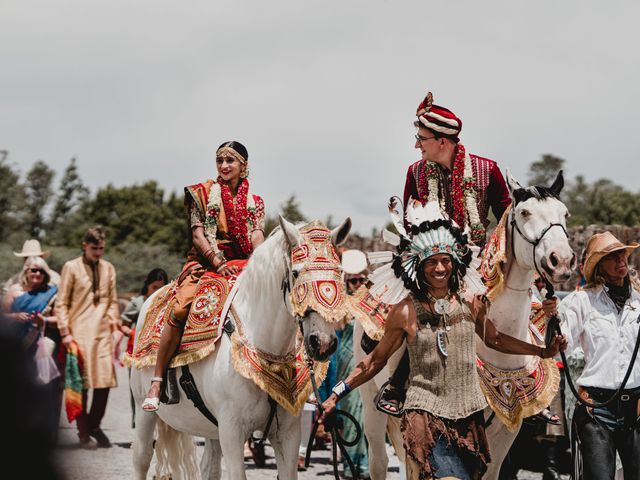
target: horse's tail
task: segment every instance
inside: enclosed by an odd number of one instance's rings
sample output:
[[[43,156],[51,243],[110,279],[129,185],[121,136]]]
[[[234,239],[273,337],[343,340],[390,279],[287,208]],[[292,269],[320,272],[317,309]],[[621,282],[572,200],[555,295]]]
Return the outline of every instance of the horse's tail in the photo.
[[[175,430],[158,418],[157,427],[157,438],[155,448],[156,458],[157,460],[155,478],[158,480],[187,480],[199,478],[199,472],[197,464],[196,447],[193,436]]]

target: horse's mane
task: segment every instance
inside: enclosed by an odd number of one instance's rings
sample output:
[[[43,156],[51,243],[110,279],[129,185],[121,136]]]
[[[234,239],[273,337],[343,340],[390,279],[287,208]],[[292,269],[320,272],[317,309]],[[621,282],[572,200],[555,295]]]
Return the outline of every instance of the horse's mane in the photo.
[[[513,193],[516,205],[529,199],[534,198],[538,200],[542,200],[548,198],[554,198],[559,200],[558,196],[547,187],[538,185],[529,187],[516,189]]]
[[[256,248],[242,274],[242,281],[243,285],[250,284],[253,290],[249,293],[252,297],[256,295],[268,295],[272,288],[280,289],[282,281],[288,273],[288,261],[287,257],[288,247],[286,239],[280,227],[276,227],[269,235],[262,244]]]

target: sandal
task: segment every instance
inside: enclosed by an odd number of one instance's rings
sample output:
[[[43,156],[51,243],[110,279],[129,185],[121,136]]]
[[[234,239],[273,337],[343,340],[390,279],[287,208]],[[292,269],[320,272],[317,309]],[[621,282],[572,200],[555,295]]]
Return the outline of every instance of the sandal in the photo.
[[[546,408],[536,415],[536,416],[546,422],[553,425],[560,425],[561,423],[559,416],[547,408]]]
[[[375,401],[376,408],[383,413],[396,417],[401,417],[403,412],[403,408],[405,393],[405,391],[393,386],[388,380],[381,388],[376,396]]]
[[[157,411],[159,408],[160,399],[158,395],[158,397],[146,397],[142,404],[142,409],[143,411],[152,413]],[[152,385],[155,382],[162,383],[163,379],[162,377],[152,377],[151,381]]]

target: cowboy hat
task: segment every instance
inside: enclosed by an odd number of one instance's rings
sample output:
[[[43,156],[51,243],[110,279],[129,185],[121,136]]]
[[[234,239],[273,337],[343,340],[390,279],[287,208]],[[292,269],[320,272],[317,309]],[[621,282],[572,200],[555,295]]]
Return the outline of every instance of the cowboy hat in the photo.
[[[29,239],[24,242],[21,252],[13,252],[15,256],[20,257],[41,256],[39,257],[47,258],[51,252],[47,251],[43,252],[39,241],[35,239]]]
[[[621,242],[609,231],[601,233],[595,234],[588,240],[585,254],[586,258],[583,266],[584,276],[587,283],[592,283],[595,269],[599,261],[607,255],[620,250],[624,250],[627,259],[634,250],[640,246],[640,244],[634,242],[629,245],[625,245]]]

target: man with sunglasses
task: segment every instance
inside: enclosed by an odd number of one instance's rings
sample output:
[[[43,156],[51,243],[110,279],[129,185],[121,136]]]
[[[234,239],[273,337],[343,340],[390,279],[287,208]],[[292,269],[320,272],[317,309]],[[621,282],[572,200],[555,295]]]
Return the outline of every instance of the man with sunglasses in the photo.
[[[433,94],[429,92],[418,108],[414,125],[417,129],[415,148],[421,151],[421,159],[410,166],[406,178],[403,201],[405,209],[411,197],[424,203],[430,200],[436,200],[451,218],[470,232],[472,241],[479,246],[483,246],[486,240],[486,229],[489,223],[488,215],[490,208],[498,221],[510,203],[508,191],[504,178],[495,161],[470,154],[460,142],[459,136],[463,122],[449,109],[433,104]]]

